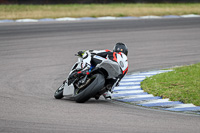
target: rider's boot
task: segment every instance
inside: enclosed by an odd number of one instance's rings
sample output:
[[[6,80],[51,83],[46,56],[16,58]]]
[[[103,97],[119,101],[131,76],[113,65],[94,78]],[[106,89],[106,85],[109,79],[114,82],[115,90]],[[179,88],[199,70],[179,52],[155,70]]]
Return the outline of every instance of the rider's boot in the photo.
[[[110,91],[106,91],[103,95],[105,99],[109,99],[107,98],[112,99],[112,93]]]

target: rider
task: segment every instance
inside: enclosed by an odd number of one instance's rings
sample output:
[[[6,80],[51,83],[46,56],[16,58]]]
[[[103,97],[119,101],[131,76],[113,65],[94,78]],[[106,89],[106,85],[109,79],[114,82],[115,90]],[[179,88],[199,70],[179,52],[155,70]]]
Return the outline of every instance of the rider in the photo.
[[[128,49],[126,45],[122,43],[118,43],[114,46],[113,51],[113,52],[109,50],[105,49],[107,50],[89,50],[89,51],[91,54],[100,56],[104,58],[107,58],[113,61],[118,63],[122,70],[122,75],[119,76],[120,80],[119,78],[117,85],[119,82],[124,76],[128,71],[128,59],[127,57],[128,53]],[[80,71],[73,75],[75,77],[82,76],[88,74],[89,74],[89,67],[84,67],[86,68],[81,71]],[[84,59],[86,59],[87,58],[87,54],[84,53],[87,53],[83,51],[79,51],[78,54],[80,56]],[[109,91],[105,93],[102,95],[106,98],[111,98],[111,94]],[[91,60],[86,61],[87,63],[85,64],[90,64],[90,62]]]

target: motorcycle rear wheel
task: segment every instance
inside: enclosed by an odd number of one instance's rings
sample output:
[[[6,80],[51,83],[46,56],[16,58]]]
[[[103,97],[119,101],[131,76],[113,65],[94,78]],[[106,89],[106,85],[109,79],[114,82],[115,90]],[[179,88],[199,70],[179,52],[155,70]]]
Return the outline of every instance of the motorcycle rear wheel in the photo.
[[[78,103],[83,103],[89,100],[90,98],[95,96],[99,91],[99,90],[103,88],[105,83],[105,79],[103,75],[101,74],[96,74],[91,77],[94,78],[88,86],[82,91],[81,91],[74,95],[74,100]]]

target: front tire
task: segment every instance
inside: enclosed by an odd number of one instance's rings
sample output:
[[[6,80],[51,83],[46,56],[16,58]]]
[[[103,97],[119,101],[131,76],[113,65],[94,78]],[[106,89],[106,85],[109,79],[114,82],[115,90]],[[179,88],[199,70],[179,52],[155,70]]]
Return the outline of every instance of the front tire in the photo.
[[[77,94],[74,95],[74,98],[77,103],[83,103],[89,100],[90,98],[95,96],[99,91],[99,90],[103,88],[105,83],[105,79],[103,75],[99,74],[96,74],[91,77],[94,78],[92,82],[93,83],[91,83],[82,91]]]
[[[54,97],[57,99],[62,99],[63,97],[64,84],[62,85],[58,88],[54,94]]]

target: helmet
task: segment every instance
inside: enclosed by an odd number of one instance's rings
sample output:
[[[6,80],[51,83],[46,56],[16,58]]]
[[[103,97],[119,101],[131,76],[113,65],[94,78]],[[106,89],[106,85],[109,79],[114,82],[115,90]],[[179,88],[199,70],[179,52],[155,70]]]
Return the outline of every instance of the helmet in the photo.
[[[122,52],[126,55],[128,55],[128,49],[126,45],[122,43],[118,43],[114,46],[113,51],[114,52]]]

